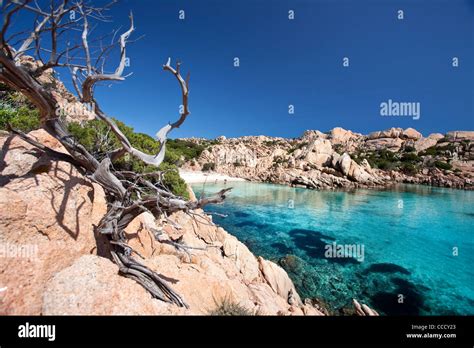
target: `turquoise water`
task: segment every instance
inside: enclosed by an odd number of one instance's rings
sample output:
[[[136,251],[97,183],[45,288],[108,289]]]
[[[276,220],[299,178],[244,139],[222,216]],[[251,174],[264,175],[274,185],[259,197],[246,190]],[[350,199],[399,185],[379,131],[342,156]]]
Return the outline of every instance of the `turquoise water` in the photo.
[[[302,296],[321,299],[336,313],[342,313],[343,309],[350,307],[352,297],[365,302],[383,314],[392,315],[445,315],[449,314],[474,315],[474,192],[412,185],[402,185],[389,190],[319,191],[268,184],[241,182],[233,182],[226,185],[233,187],[224,204],[206,206],[206,212],[213,213],[213,220],[246,244],[253,253],[275,261],[285,268]],[[345,255],[350,257],[329,258],[325,253],[327,244],[358,246],[363,253]],[[192,186],[198,197],[204,192],[207,196],[223,188],[224,184],[196,184]]]

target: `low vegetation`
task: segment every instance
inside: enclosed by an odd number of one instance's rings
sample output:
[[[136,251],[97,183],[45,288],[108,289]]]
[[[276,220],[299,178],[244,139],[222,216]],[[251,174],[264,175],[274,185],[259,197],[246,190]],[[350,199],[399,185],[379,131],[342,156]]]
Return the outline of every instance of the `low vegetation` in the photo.
[[[287,151],[289,155],[290,154],[291,154],[297,150],[302,148],[308,145],[308,142],[302,142],[292,147]]]
[[[204,165],[203,163],[202,170],[205,171],[211,171],[215,170],[215,163],[205,163]]]
[[[5,130],[7,129],[7,124],[10,124],[13,128],[18,129],[24,132],[28,132],[32,130],[40,128],[40,119],[38,110],[30,103],[27,100],[23,95],[10,89],[3,84],[0,84],[0,129]]]
[[[446,162],[440,161],[435,161],[434,164],[435,167],[439,169],[446,170],[450,170],[452,169],[452,165]]]
[[[415,153],[411,147],[407,147],[401,152],[395,152],[385,149],[367,152],[356,152],[353,156],[354,159],[359,165],[364,159],[367,160],[371,167],[386,170],[400,170],[406,174],[413,175],[417,173],[421,167],[422,159]]]
[[[263,141],[263,145],[264,145],[268,147],[272,147],[280,144],[280,141],[276,140],[272,140],[270,141]]]
[[[429,155],[434,157],[436,156],[440,156],[449,155],[449,152],[453,152],[455,149],[455,145],[451,144],[447,144],[442,146],[436,145],[429,148],[421,152],[420,155],[425,156]]]
[[[334,151],[340,155],[342,155],[344,152],[343,145],[341,144],[337,144],[333,145],[333,147]]]
[[[226,297],[219,301],[216,301],[216,306],[213,310],[209,311],[209,315],[216,316],[251,316],[256,315],[256,313],[237,303]]]
[[[276,156],[275,158],[274,156],[273,163],[273,167],[275,167],[281,164],[283,164],[287,163],[287,161],[284,157],[280,156]]]

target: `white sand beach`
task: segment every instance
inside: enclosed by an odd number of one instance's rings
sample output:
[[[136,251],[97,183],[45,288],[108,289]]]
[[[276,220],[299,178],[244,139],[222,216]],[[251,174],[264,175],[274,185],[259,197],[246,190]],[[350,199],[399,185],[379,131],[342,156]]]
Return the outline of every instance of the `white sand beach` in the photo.
[[[179,173],[185,182],[189,184],[194,183],[208,182],[209,183],[221,182],[228,181],[226,182],[235,181],[246,181],[245,179],[233,177],[226,175],[218,173],[213,172],[191,171],[184,171],[180,170]]]

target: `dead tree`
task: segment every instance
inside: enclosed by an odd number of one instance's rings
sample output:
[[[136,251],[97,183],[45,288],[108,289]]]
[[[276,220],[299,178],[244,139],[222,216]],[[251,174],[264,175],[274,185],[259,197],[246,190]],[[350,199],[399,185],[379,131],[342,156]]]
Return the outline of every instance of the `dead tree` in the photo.
[[[228,190],[222,190],[214,196],[194,201],[188,201],[175,195],[158,182],[152,182],[151,177],[160,175],[159,171],[149,174],[140,174],[115,170],[111,165],[113,161],[128,153],[148,164],[158,167],[164,159],[167,137],[170,131],[181,126],[190,113],[188,108],[189,78],[183,79],[180,72],[180,62],[173,67],[169,58],[163,66],[164,70],[171,73],[178,81],[182,96],[183,111],[174,123],[167,124],[155,134],[160,145],[158,153],[150,155],[134,148],[112,119],[102,110],[94,95],[95,88],[104,82],[120,81],[125,80],[126,48],[135,29],[132,13],[129,18],[129,28],[119,35],[116,30],[109,36],[90,38],[96,24],[111,20],[106,14],[112,3],[99,8],[85,0],[51,0],[47,6],[41,7],[36,1],[24,0],[9,0],[2,5],[3,23],[0,40],[0,80],[27,97],[39,109],[42,127],[59,141],[68,150],[69,155],[61,154],[38,143],[21,132],[10,129],[27,141],[61,160],[69,161],[84,171],[89,178],[103,186],[107,198],[108,210],[98,226],[99,232],[107,236],[110,242],[112,260],[119,266],[120,273],[135,280],[150,292],[153,297],[185,307],[185,302],[158,274],[136,260],[133,256],[133,250],[127,245],[124,230],[133,219],[146,210],[158,217],[180,211],[189,212],[210,203],[219,203],[223,201]],[[121,147],[110,152],[100,162],[69,134],[63,120],[57,116],[57,101],[50,87],[40,83],[38,78],[48,69],[68,68],[79,100],[90,105],[96,118],[105,122],[120,142]],[[10,35],[13,19],[24,14],[36,16],[33,29],[16,31]],[[110,70],[110,54],[116,51],[120,54],[115,69]],[[37,63],[32,66],[24,64],[25,55],[33,57]]]

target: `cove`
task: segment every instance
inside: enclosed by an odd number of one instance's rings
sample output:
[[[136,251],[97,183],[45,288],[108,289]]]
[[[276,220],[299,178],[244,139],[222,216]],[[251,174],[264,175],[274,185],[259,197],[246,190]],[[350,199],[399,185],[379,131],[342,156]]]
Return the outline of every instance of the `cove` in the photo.
[[[208,195],[225,187],[234,187],[223,204],[206,206],[206,212],[213,215],[213,220],[248,246],[255,255],[260,255],[277,263],[287,271],[301,296],[320,299],[333,314],[348,314],[352,298],[360,300],[385,315],[474,315],[474,192],[414,185],[401,185],[385,190],[320,191],[262,183],[230,182],[225,184],[195,184],[191,186],[198,197],[204,193]],[[363,261],[348,257],[325,258],[326,245],[334,244],[363,246]]]

